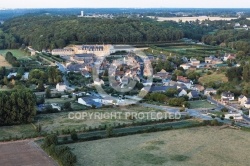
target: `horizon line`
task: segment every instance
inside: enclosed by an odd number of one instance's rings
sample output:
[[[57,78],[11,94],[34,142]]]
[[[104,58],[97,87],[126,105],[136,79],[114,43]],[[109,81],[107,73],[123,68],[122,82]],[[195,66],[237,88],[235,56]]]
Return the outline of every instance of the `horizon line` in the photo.
[[[10,8],[0,7],[0,10],[5,10],[22,9],[250,9],[250,7],[38,7],[18,8]]]

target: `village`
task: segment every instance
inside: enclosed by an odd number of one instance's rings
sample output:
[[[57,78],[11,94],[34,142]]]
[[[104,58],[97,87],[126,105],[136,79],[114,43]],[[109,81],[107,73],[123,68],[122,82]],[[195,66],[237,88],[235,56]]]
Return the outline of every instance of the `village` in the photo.
[[[168,107],[178,112],[185,112],[190,115],[190,103],[194,102],[208,103],[208,107],[204,106],[198,107],[192,107],[197,109],[195,116],[205,116],[209,118],[214,115],[218,115],[224,107],[228,110],[219,116],[220,119],[232,119],[241,122],[245,125],[249,120],[247,116],[250,105],[250,98],[243,95],[237,97],[229,91],[225,91],[218,95],[217,90],[208,85],[202,84],[198,81],[201,75],[195,75],[193,78],[190,73],[195,74],[205,71],[205,75],[209,76],[211,71],[217,72],[222,68],[227,67],[229,63],[236,61],[236,55],[232,53],[226,53],[220,57],[213,55],[207,56],[202,60],[191,57],[191,58],[184,57],[179,58],[181,63],[176,64],[165,55],[144,52],[150,48],[137,48],[126,45],[73,45],[61,49],[47,50],[40,52],[36,51],[29,47],[29,51],[32,56],[46,52],[52,56],[59,57],[65,61],[61,62],[56,62],[51,66],[56,66],[62,75],[62,82],[58,82],[55,86],[42,85],[45,87],[44,91],[35,92],[36,96],[44,101],[37,106],[37,110],[41,112],[51,109],[55,111],[63,111],[64,100],[72,99],[71,102],[75,103],[82,108],[100,108],[110,106],[120,106],[124,105],[146,103],[166,106],[166,112]],[[164,100],[156,104],[152,94],[167,94],[173,93]],[[166,67],[156,70],[154,66],[160,67],[159,63],[164,63],[171,62],[166,65],[172,69],[166,71]],[[17,78],[17,72],[12,72],[8,74],[7,79],[11,80]],[[29,72],[25,72],[20,80],[29,81]],[[172,100],[183,98],[186,102],[176,100],[178,104],[172,104],[167,101]],[[233,62],[233,66],[238,67],[241,65]],[[51,102],[48,96],[48,92],[51,99],[54,98]],[[59,103],[55,102],[58,97]]]

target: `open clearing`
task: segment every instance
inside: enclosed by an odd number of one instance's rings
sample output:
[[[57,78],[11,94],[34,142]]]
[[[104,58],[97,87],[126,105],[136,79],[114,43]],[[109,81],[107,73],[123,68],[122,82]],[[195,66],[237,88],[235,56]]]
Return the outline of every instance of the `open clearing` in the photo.
[[[205,108],[209,108],[207,109],[211,108],[215,108],[216,106],[211,104],[205,100],[200,100],[196,101],[192,101],[188,102],[190,103],[190,109],[194,109]]]
[[[221,20],[228,20],[237,19],[237,17],[226,17],[228,18],[220,17],[213,17],[203,16],[200,16],[196,17],[156,17],[159,19],[156,21],[174,21],[179,22],[177,21],[182,20],[182,22],[190,21],[194,21],[198,20],[201,21],[208,20],[212,21]],[[150,18],[154,18],[155,17],[149,16]]]
[[[32,141],[26,140],[24,141],[10,142],[4,143],[0,143],[0,165],[3,166],[56,166],[57,164],[41,149]]]
[[[0,55],[0,67],[11,67],[11,66],[5,59],[5,57]]]
[[[25,52],[25,51],[18,49],[7,49],[5,50],[0,50],[0,55],[1,55],[5,56],[7,52],[11,52],[18,60],[23,59],[27,59],[28,57],[28,53]]]
[[[249,165],[250,141],[249,143],[250,132],[244,132],[239,130],[225,129],[220,130],[219,127],[201,127],[197,128],[193,128],[176,130],[172,130],[154,133],[148,133],[122,137],[80,143],[70,144],[69,145],[73,152],[73,153],[77,155],[77,166],[88,165],[88,166],[105,165],[114,166],[118,165],[123,166],[123,165],[136,166],[149,166],[153,165],[170,166],[178,165],[179,166],[196,166],[201,165],[205,166],[216,165],[236,165],[240,166]]]
[[[199,82],[203,85],[205,85],[212,82],[213,83],[218,83],[225,82],[223,83],[228,82],[228,78],[226,77],[224,73],[219,73],[218,75],[215,71],[215,73],[213,73],[210,75],[205,74],[204,76],[199,78]]]

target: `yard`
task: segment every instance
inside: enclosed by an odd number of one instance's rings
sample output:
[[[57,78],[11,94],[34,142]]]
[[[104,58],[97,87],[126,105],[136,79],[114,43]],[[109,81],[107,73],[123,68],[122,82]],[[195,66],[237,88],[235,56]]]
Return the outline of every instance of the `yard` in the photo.
[[[248,165],[250,149],[248,148],[250,145],[249,141],[250,133],[238,130],[226,129],[221,130],[219,127],[200,127],[198,128],[192,128],[176,130],[172,130],[154,133],[148,133],[108,139],[86,142],[71,144],[67,145],[71,148],[73,153],[77,155],[77,162],[76,166],[86,165],[90,166],[101,165],[107,165],[112,166],[121,165],[142,166],[146,165],[149,166],[153,165],[166,166],[178,165],[193,166],[204,165],[202,166],[218,165]]]
[[[189,102],[190,104],[190,109],[194,109],[207,108],[207,109],[216,108],[216,106],[212,104],[211,105],[208,101],[204,100],[199,100],[195,101],[191,101]]]

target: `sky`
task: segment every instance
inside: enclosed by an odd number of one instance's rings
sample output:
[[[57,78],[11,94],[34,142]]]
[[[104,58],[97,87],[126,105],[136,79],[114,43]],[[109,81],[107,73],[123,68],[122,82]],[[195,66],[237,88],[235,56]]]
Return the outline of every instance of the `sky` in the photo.
[[[250,8],[250,0],[0,0],[0,8]]]

